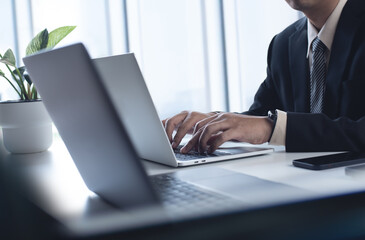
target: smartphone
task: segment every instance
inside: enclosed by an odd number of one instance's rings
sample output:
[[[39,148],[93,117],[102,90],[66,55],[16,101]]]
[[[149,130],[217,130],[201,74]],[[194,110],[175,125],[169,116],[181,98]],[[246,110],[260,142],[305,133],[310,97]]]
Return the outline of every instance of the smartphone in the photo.
[[[365,163],[365,153],[351,152],[344,152],[346,153],[341,153],[322,156],[308,158],[300,159],[293,160],[293,164],[294,166],[308,169],[313,170],[321,170],[352,165],[356,164]]]

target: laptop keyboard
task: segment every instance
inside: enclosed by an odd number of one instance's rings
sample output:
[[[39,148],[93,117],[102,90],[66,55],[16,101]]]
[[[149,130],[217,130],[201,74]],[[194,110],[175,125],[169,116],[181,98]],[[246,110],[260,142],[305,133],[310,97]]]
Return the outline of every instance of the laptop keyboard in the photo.
[[[155,189],[159,194],[164,207],[170,210],[179,211],[183,211],[189,209],[210,209],[212,208],[217,209],[217,208],[222,210],[228,207],[233,205],[233,203],[238,203],[238,201],[234,200],[229,197],[213,192],[200,188],[194,185],[179,179],[173,176],[173,174],[165,174],[161,175],[151,176],[150,179]]]
[[[182,146],[177,147],[179,148],[174,149],[174,153],[176,157],[177,160],[184,161],[199,159],[211,157],[223,156],[227,155],[231,155],[231,153],[223,151],[217,150],[213,153],[212,154],[202,153],[195,151],[191,151],[185,154],[180,153],[180,149]]]

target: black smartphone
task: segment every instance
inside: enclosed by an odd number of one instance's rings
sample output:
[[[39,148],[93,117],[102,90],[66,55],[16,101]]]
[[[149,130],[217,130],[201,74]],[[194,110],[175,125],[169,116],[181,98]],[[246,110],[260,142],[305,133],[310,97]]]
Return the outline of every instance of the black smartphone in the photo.
[[[322,156],[307,158],[293,160],[293,164],[294,166],[313,170],[322,170],[331,168],[340,167],[357,164],[364,163],[365,163],[365,153],[351,152],[344,152],[346,153],[341,153]]]

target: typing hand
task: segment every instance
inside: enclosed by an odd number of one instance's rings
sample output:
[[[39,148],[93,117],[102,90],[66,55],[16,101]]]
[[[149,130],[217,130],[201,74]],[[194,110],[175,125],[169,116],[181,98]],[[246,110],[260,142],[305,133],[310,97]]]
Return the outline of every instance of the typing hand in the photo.
[[[202,153],[206,151],[209,154],[213,152],[226,141],[234,140],[242,142],[247,142],[253,144],[260,144],[268,141],[273,127],[273,121],[266,117],[260,117],[229,113],[222,113],[205,119],[196,124],[194,130],[192,139],[181,149],[181,153],[186,153],[193,149]]]
[[[184,136],[188,133],[193,133],[194,128],[196,124],[205,119],[209,119],[217,114],[215,113],[203,113],[191,111],[184,111],[170,118],[168,118],[162,121],[163,124],[168,137],[171,143],[173,148],[176,148],[180,143]],[[172,136],[174,130],[176,130],[177,131],[173,139]]]

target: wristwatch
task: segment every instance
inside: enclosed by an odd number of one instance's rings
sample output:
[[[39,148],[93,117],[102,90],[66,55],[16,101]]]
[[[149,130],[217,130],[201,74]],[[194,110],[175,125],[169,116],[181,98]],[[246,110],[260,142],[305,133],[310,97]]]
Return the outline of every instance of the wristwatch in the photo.
[[[273,121],[273,125],[272,130],[268,141],[269,143],[271,139],[276,125],[277,119],[277,112],[276,110],[274,111],[269,110],[268,113],[268,118],[272,120]]]

